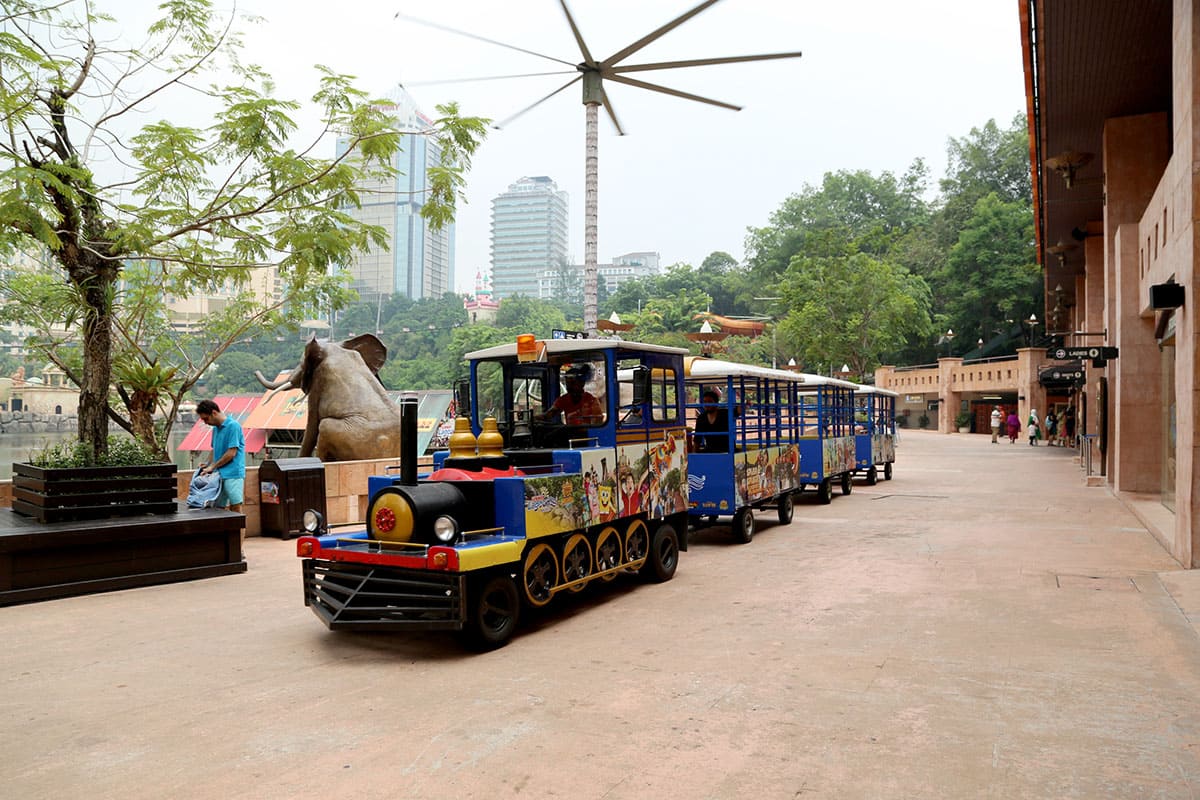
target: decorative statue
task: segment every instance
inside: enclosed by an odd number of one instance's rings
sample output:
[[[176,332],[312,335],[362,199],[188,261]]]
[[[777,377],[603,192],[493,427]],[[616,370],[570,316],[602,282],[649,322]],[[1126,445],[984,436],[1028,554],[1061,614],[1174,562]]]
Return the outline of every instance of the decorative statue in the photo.
[[[274,391],[298,388],[307,396],[307,422],[299,454],[303,458],[314,455],[325,462],[400,457],[400,408],[389,399],[377,375],[386,359],[387,349],[375,335],[364,334],[340,343],[308,341],[300,364],[285,380],[270,382],[257,370],[255,376],[263,386]]]

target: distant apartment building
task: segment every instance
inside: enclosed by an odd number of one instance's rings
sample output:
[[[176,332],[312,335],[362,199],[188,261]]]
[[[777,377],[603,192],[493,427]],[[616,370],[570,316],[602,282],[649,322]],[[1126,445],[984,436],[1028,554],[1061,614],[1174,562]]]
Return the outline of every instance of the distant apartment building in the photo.
[[[539,298],[553,297],[554,284],[544,280],[545,274],[571,269],[568,254],[568,196],[548,176],[523,178],[509,186],[507,191],[494,199],[492,205],[492,241],[491,250],[493,293],[497,300],[517,295]]]
[[[660,273],[661,258],[659,252],[634,252],[615,257],[611,263],[598,265],[598,279],[604,282],[607,293],[612,295],[622,284],[632,280],[654,276]],[[582,275],[582,265],[580,269]]]
[[[251,293],[257,302],[267,302],[278,300],[281,290],[278,269],[273,266],[250,269],[247,283],[239,287],[231,281],[226,281],[210,293],[182,297],[168,296],[166,301],[170,325],[174,330],[187,333],[194,332],[207,315],[224,310],[243,292]]]
[[[660,274],[661,258],[658,252],[642,251],[629,253],[616,257],[610,262],[597,265],[598,286],[606,294],[612,294],[623,284],[632,280],[654,276]],[[585,265],[573,264],[566,275],[559,269],[547,269],[539,277],[539,297],[562,296],[565,288],[565,299],[570,301],[581,300]],[[576,292],[580,294],[579,299],[573,296]]]
[[[432,130],[433,121],[421,113],[412,97],[402,87],[397,87],[383,108],[394,117],[398,129],[404,131],[394,164],[399,174],[390,179],[365,182],[358,186],[361,208],[347,210],[353,218],[384,228],[390,250],[373,249],[346,266],[353,279],[352,287],[365,299],[401,294],[414,299],[439,297],[454,289],[454,224],[450,223],[440,230],[433,230],[420,214],[429,184],[427,171],[441,161],[440,147],[421,131]],[[337,143],[337,155],[345,154],[349,140],[342,136]]]

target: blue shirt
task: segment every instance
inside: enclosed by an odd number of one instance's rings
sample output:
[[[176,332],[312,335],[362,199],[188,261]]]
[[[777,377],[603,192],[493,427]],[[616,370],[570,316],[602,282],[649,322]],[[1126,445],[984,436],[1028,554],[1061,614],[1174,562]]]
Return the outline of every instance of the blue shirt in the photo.
[[[223,479],[245,478],[245,440],[241,426],[236,420],[227,415],[224,422],[219,426],[214,426],[212,438],[214,462],[219,461],[229,449],[236,448],[238,453],[229,463],[220,467],[217,471]]]

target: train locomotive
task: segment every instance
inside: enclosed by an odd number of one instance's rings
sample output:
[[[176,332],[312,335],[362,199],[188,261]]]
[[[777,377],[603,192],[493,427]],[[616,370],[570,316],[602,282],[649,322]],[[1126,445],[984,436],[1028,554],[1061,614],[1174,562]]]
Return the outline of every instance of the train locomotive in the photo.
[[[557,595],[633,572],[660,583],[674,577],[680,551],[687,548],[688,497],[684,349],[615,340],[543,339],[524,334],[515,342],[467,354],[470,380],[456,388],[459,414],[448,451],[435,454],[433,472],[416,474],[416,402],[402,402],[403,451],[400,474],[369,477],[366,528],[346,533],[329,533],[316,511],[306,514],[307,535],[296,541],[302,568],[305,602],[329,628],[349,630],[419,629],[456,631],[475,649],[503,646],[517,629],[522,609],[547,607]]]

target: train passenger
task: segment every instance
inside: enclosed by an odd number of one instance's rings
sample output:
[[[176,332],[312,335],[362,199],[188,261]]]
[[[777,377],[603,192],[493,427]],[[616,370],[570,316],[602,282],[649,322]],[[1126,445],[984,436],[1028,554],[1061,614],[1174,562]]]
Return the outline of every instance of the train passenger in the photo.
[[[596,397],[585,390],[585,384],[592,374],[592,367],[587,364],[576,364],[563,371],[566,392],[559,396],[542,417],[549,419],[561,413],[563,423],[568,425],[595,424],[603,419],[604,411]]]
[[[704,406],[697,418],[695,428],[696,450],[700,452],[728,452],[728,435],[715,435],[728,433],[728,418],[724,410],[717,405],[721,399],[715,390],[709,389],[703,392],[702,399]]]

